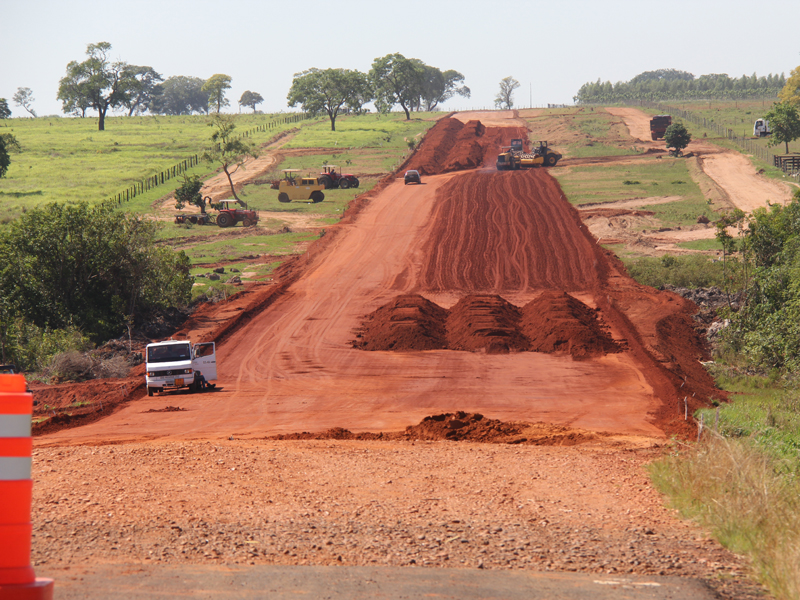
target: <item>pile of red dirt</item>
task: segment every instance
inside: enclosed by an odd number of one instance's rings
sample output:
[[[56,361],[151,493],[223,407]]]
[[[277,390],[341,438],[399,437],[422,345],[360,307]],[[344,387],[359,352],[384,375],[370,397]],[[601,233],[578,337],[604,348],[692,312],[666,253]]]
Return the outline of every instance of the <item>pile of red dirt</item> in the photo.
[[[541,423],[509,422],[486,418],[482,414],[458,411],[426,417],[417,425],[409,426],[402,432],[362,432],[358,433],[339,427],[316,433],[306,432],[274,435],[266,438],[276,440],[325,440],[436,441],[446,440],[451,441],[558,446],[570,446],[599,440],[608,436],[608,434],[592,432],[555,425]]]
[[[419,295],[409,294],[399,296],[370,315],[361,332],[357,334],[357,339],[352,346],[365,350],[393,350],[400,351],[441,349],[446,347],[445,323],[447,318],[447,311]]]
[[[512,351],[527,351],[531,345],[519,329],[521,314],[519,309],[497,295],[470,295],[463,298],[450,309],[447,321],[447,345],[449,349],[456,350],[477,351],[484,350],[488,353],[508,353]]]
[[[485,418],[481,413],[468,413],[459,411],[454,413],[448,413],[426,417],[417,425],[407,427],[402,435],[404,439],[415,440],[437,440],[446,439],[450,440],[491,441],[518,435],[527,427],[526,423],[505,422]]]
[[[417,294],[402,295],[370,314],[363,323],[353,344],[354,348],[371,351],[406,351],[444,349],[476,352],[503,353],[530,351],[549,353],[567,353],[577,360],[623,351],[623,345],[613,340],[597,311],[564,292],[546,291],[520,310],[498,295],[467,295],[447,310]]]
[[[486,159],[495,157],[506,136],[527,138],[527,131],[523,128],[491,128],[487,130],[479,120],[473,120],[465,124],[455,118],[442,118],[428,132],[416,151],[397,171],[413,169],[424,175],[431,175],[477,168],[484,164]]]
[[[152,408],[146,411],[143,411],[143,413],[152,413],[173,412],[177,412],[186,411],[187,409],[179,407],[173,406],[169,406],[159,409],[154,409]]]
[[[449,151],[446,162],[443,166],[442,172],[449,172],[476,168],[482,165],[487,148],[482,138],[487,131],[480,121],[474,120],[465,124],[457,136],[455,145]]]
[[[443,172],[443,165],[447,163],[449,153],[454,147],[464,125],[460,120],[453,118],[442,118],[427,133],[405,168],[417,170],[424,175],[430,175]]]
[[[576,359],[600,356],[621,351],[621,345],[613,340],[607,329],[598,318],[598,311],[592,309],[573,297],[563,292],[549,290],[526,305],[522,310],[521,330],[530,341],[530,349],[537,352],[554,353],[569,353]]]

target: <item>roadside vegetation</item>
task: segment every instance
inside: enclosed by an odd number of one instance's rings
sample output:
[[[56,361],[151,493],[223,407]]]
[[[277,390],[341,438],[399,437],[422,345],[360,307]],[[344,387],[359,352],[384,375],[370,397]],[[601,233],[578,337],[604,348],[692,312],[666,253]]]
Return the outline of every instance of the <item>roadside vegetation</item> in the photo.
[[[800,210],[800,190],[789,205],[759,209],[749,216],[735,215],[727,220],[741,223],[739,236],[731,236],[718,229],[718,238],[726,250],[727,266],[724,284],[739,299],[732,308],[720,310],[728,325],[723,328],[714,349],[715,362],[709,366],[719,385],[732,394],[732,402],[699,411],[694,417],[702,424],[700,443],[691,445],[678,444],[674,453],[651,466],[654,483],[682,513],[708,527],[721,542],[736,552],[750,556],[757,575],[778,599],[800,598],[800,454],[800,394],[796,391],[800,370]]]
[[[40,370],[59,352],[85,347],[90,342],[103,341],[134,325],[137,318],[155,310],[184,306],[189,302],[192,284],[186,254],[155,244],[157,224],[133,214],[120,213],[108,203],[100,205],[53,203],[28,211],[0,232],[0,256],[4,257],[0,270],[0,356],[4,362],[13,360],[23,370]]]
[[[667,254],[660,257],[645,257],[631,258],[623,261],[630,276],[640,283],[656,288],[661,288],[667,285],[691,289],[696,288],[706,288],[714,286],[724,289],[726,282],[726,275],[721,261],[712,260],[708,255],[702,254],[671,255]],[[732,277],[736,277],[736,272],[732,267],[728,275]]]
[[[663,197],[675,197],[675,201],[664,204],[647,204],[644,200],[640,208],[656,212],[666,226],[696,224],[699,216],[705,216],[711,220],[716,220],[717,215],[709,206],[699,187],[693,180],[685,160],[671,158],[659,159],[651,158],[632,164],[615,165],[609,164],[584,166],[579,169],[561,170],[554,173],[571,203],[579,205]]]
[[[640,149],[630,143],[624,123],[606,111],[592,109],[588,112],[584,111],[576,113],[570,122],[570,127],[581,134],[582,139],[570,145],[565,149],[568,156],[578,158],[600,156],[633,155],[640,153]]]

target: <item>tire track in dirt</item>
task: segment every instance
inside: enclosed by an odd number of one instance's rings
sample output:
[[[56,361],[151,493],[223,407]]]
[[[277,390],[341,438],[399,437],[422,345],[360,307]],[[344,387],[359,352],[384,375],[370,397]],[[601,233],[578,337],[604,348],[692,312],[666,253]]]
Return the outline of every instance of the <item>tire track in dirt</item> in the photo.
[[[522,172],[498,173],[484,171],[464,173],[439,189],[420,271],[419,289],[424,291],[505,292],[539,288],[581,290],[595,288],[598,281],[589,240],[579,233],[581,225],[577,217],[564,216],[573,211],[564,200],[559,184],[545,170],[530,170]]]

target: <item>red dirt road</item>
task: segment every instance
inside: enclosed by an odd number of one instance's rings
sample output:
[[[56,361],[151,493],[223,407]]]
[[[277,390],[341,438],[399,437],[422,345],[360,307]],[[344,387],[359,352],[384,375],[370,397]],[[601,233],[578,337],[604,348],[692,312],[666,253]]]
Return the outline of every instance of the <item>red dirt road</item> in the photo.
[[[325,251],[311,260],[303,275],[277,301],[228,338],[219,347],[219,389],[212,393],[143,399],[94,424],[41,437],[40,444],[115,441],[158,438],[245,437],[342,427],[355,431],[399,431],[431,414],[460,410],[482,413],[494,419],[550,423],[597,431],[663,438],[666,433],[687,432],[678,386],[687,375],[700,403],[711,387],[703,371],[693,366],[701,355],[682,314],[689,306],[677,297],[642,288],[623,275],[615,261],[604,254],[565,200],[556,181],[544,170],[499,174],[492,169],[426,177],[423,185],[404,186],[399,180],[371,199],[354,223],[342,226]],[[501,355],[445,350],[406,352],[362,352],[351,347],[364,317],[400,294],[414,291],[448,309],[467,293],[495,293],[520,307],[547,289],[567,291],[588,306],[596,309],[613,337],[627,347],[627,351],[576,362],[569,354],[524,352]],[[186,411],[146,413],[168,405],[178,405]],[[674,338],[690,340],[681,348],[669,341]]]

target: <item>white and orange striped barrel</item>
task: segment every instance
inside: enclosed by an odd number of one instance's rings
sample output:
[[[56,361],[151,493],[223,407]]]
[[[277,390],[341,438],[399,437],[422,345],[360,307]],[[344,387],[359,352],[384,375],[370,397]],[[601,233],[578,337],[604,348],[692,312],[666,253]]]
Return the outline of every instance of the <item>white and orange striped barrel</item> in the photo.
[[[37,579],[30,563],[32,526],[31,520],[32,481],[31,477],[32,455],[31,421],[32,405],[32,395],[27,391],[23,375],[0,375],[0,600],[6,597],[43,599],[52,598],[53,588],[52,580]]]

